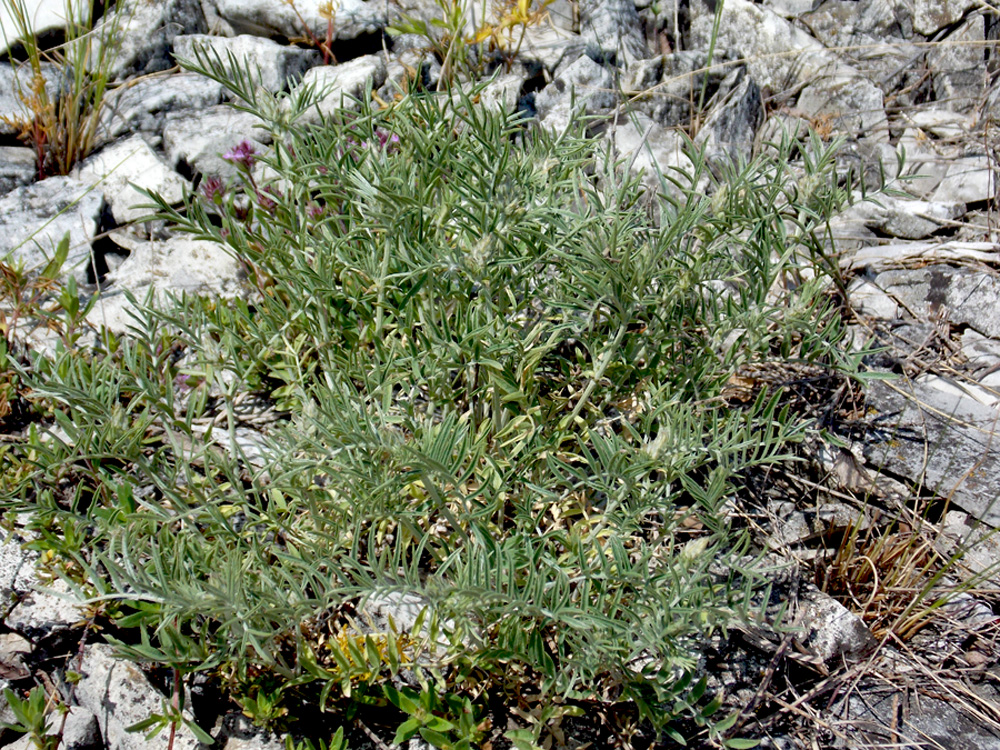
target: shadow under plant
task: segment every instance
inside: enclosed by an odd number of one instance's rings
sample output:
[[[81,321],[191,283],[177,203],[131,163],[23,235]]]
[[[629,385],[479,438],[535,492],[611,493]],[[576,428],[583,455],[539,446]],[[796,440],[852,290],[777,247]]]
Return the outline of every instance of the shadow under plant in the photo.
[[[749,619],[763,578],[726,506],[746,472],[781,460],[819,424],[772,389],[734,398],[731,377],[747,361],[795,359],[828,373],[857,375],[857,360],[839,353],[843,331],[822,278],[803,273],[823,257],[819,229],[852,193],[834,170],[834,145],[786,140],[778,154],[731,170],[711,170],[693,147],[690,171],[661,175],[663,194],[653,197],[580,127],[555,135],[458,94],[411,95],[378,112],[362,101],[307,127],[296,119],[313,104],[310,91],[279,103],[217,58],[201,58],[193,67],[228,84],[268,124],[276,146],[265,154],[246,141],[223,156],[239,168],[236,180],[205,180],[179,210],[152,195],[161,216],[195,237],[223,243],[244,270],[249,294],[234,301],[188,297],[139,306],[129,335],[101,331],[96,348],[61,345],[49,356],[29,352],[16,365],[7,397],[34,421],[24,439],[2,447],[6,509],[30,513],[29,529],[51,575],[88,604],[88,620],[123,655],[167,670],[165,708],[134,729],[205,732],[213,718],[184,713],[185,686],[213,685],[257,724],[320,742],[342,725],[404,740],[418,735],[437,747],[538,747],[574,717],[592,715],[602,742],[710,740],[746,747],[727,734],[737,719],[705,685],[703,648],[715,632]],[[802,180],[786,165],[793,149],[808,155]],[[246,422],[248,403],[268,435],[255,442]]]

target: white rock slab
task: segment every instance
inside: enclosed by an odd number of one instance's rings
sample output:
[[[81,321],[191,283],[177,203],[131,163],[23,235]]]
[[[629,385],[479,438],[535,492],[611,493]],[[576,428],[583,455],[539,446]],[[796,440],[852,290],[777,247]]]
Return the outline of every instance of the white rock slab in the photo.
[[[269,37],[279,35],[289,39],[307,37],[306,28],[318,39],[325,40],[329,21],[320,14],[321,2],[297,2],[296,7],[301,17],[297,15],[291,4],[281,0],[215,0],[215,13],[237,33]],[[347,40],[379,31],[386,26],[386,3],[382,0],[341,0],[334,4],[336,11],[333,27],[334,39]]]
[[[221,736],[216,739],[222,744],[221,750],[285,750],[286,746],[284,739],[269,732],[264,732],[254,726],[249,718],[240,713],[233,712],[222,718],[222,729]]]
[[[967,138],[974,131],[976,123],[973,117],[949,109],[939,108],[922,108],[911,112],[902,113],[901,117],[908,125],[917,128],[938,138],[945,139]]]
[[[485,87],[481,90],[477,103],[485,107],[489,107],[504,113],[513,113],[516,109],[525,78],[523,74],[513,72],[496,77]]]
[[[316,103],[300,116],[300,123],[318,123],[321,119],[329,117],[341,108],[356,108],[355,100],[359,100],[363,97],[366,86],[370,85],[373,91],[384,85],[387,73],[383,55],[366,55],[338,65],[316,67],[306,72],[299,86],[293,89],[291,98],[283,104],[287,108],[296,94],[311,86],[316,91]]]
[[[544,127],[556,133],[563,132],[578,113],[593,114],[614,107],[617,100],[616,89],[611,71],[586,56],[582,56],[560,71],[557,77],[536,95],[535,106]]]
[[[30,184],[37,175],[37,164],[35,151],[31,148],[14,146],[0,146],[0,194],[8,192],[12,189]]]
[[[942,242],[924,241],[874,245],[864,247],[852,253],[840,256],[840,267],[844,270],[855,270],[865,268],[874,271],[931,263],[945,263],[957,261],[976,261],[993,264],[1000,261],[1000,244],[988,242],[973,242],[951,241]]]
[[[875,284],[865,279],[855,279],[848,288],[850,306],[858,315],[887,320],[894,320],[900,317],[901,309],[899,303]]]
[[[613,139],[617,155],[631,165],[633,172],[642,175],[643,184],[650,190],[663,190],[659,175],[662,174],[669,179],[684,181],[683,173],[692,174],[693,164],[684,151],[684,141],[678,130],[663,128],[642,112],[620,123],[613,131],[609,131],[608,137]]]
[[[110,78],[119,80],[138,74],[147,74],[172,68],[175,64],[172,55],[173,40],[179,35],[208,32],[208,27],[200,0],[119,0],[115,8],[102,19],[93,32],[97,40],[107,39],[113,29],[117,45],[105,66]],[[92,59],[99,59],[95,54]]]
[[[982,202],[996,198],[998,191],[998,176],[997,171],[986,155],[964,157],[954,160],[949,167],[944,178],[932,196],[935,201],[958,201],[966,203]]]
[[[857,202],[842,214],[843,218],[859,220],[868,228],[887,235],[904,239],[923,239],[939,229],[949,225],[965,214],[966,208],[964,203],[912,200],[907,200],[883,195],[871,200]]]
[[[21,93],[29,90],[32,82],[32,74],[29,67],[21,65],[16,68],[8,62],[2,62],[0,66],[0,135],[17,135],[19,130],[15,121],[31,122],[33,114],[23,100]],[[58,91],[61,73],[54,64],[43,62],[41,70],[49,97],[54,99]]]
[[[96,717],[91,712],[77,705],[68,708],[64,724],[61,718],[51,721],[45,736],[49,738],[59,737],[58,747],[68,750],[95,750],[102,746],[101,730]],[[7,750],[36,750],[37,746],[29,733],[7,746]],[[14,721],[13,712],[8,710],[10,718],[3,721]]]
[[[0,546],[0,598],[3,602],[1,611],[6,612],[10,605],[11,600],[22,594],[31,590],[37,581],[34,568],[35,562],[38,556],[37,552],[25,550],[20,539],[8,532],[3,532],[3,537]]]
[[[91,244],[97,233],[105,198],[101,191],[70,177],[52,177],[43,181],[13,190],[0,200],[0,259],[23,263],[26,269],[40,271],[54,254],[59,243],[68,232],[70,241],[69,254],[63,268],[63,276],[73,275],[81,284],[87,282],[87,268],[91,255]]]
[[[941,316],[956,325],[966,325],[991,338],[1000,338],[1000,277],[994,272],[940,264],[911,270],[890,270],[877,274],[875,283],[896,299],[917,319],[935,316]]]
[[[57,580],[42,589],[37,587],[23,596],[4,621],[4,625],[13,631],[31,640],[36,640],[47,636],[58,630],[66,630],[82,619],[78,606],[73,603],[68,585],[63,580]]]
[[[36,35],[65,28],[67,24],[67,0],[26,0],[24,7],[27,11],[25,21],[28,28]],[[0,6],[0,55],[5,54],[13,43],[21,38],[20,32],[21,26],[15,19],[8,2],[2,2]],[[74,3],[73,7],[76,11],[77,21],[84,19],[87,3]]]
[[[173,113],[175,117],[183,110],[204,110],[222,103],[226,89],[219,83],[191,72],[182,71],[171,75],[150,76],[134,80],[110,93],[101,115],[101,138],[108,142],[130,131],[150,134],[150,143],[161,134],[169,113]]]
[[[873,650],[876,644],[875,638],[859,616],[851,612],[830,596],[813,588],[803,593],[794,626],[802,629],[796,640],[807,652],[824,662],[855,663]]]
[[[105,747],[111,750],[168,750],[171,732],[163,731],[148,740],[143,732],[129,732],[126,728],[155,714],[163,714],[164,697],[149,681],[146,675],[133,663],[116,659],[112,647],[102,644],[86,646],[80,672],[84,675],[76,687],[76,697],[79,704],[97,717]],[[198,750],[200,743],[185,725],[179,725],[173,740],[173,750]]]
[[[884,431],[873,434],[863,448],[867,463],[917,484],[942,497],[948,497],[953,507],[961,508],[993,527],[1000,525],[1000,506],[997,502],[997,478],[1000,474],[1000,452],[994,443],[1000,409],[982,403],[982,391],[991,396],[987,389],[972,390],[968,384],[932,376],[911,381],[873,382],[866,386],[866,401],[871,408],[888,417]]]
[[[960,343],[963,356],[967,359],[969,367],[974,370],[1000,369],[1000,341],[985,336],[972,329],[966,329],[961,336]]]
[[[124,293],[129,291],[140,304],[151,294],[154,305],[163,300],[167,293],[178,295],[185,293],[230,297],[242,294],[246,290],[240,278],[241,270],[236,260],[220,244],[183,237],[175,237],[162,242],[148,242],[129,239],[124,232],[113,233],[114,242],[131,250],[130,256],[106,277],[104,290],[87,319],[94,326],[105,326],[116,333],[124,333],[135,322],[130,313],[134,309]]]
[[[170,164],[176,167],[183,164],[186,168],[201,174],[229,178],[235,177],[239,171],[236,165],[221,157],[243,140],[251,141],[258,153],[262,152],[265,144],[271,141],[270,133],[262,127],[265,122],[251,113],[239,111],[227,106],[221,105],[198,112],[169,113],[163,131],[163,148]]]
[[[838,132],[847,132],[854,136],[887,142],[889,138],[888,123],[884,108],[884,95],[881,89],[849,66],[838,63],[829,67],[801,92],[796,107],[801,112],[819,122],[827,123]]]
[[[759,87],[783,92],[798,84],[804,86],[796,107],[813,117],[827,117],[867,138],[887,141],[888,133],[882,91],[857,69],[844,63],[840,56],[828,50],[817,40],[776,13],[749,0],[725,0],[717,35],[715,32],[715,4],[705,2],[691,2],[691,49],[707,49],[711,43],[718,49],[735,49],[745,56],[751,76]]]
[[[969,11],[980,6],[976,0],[913,0],[912,5],[914,31],[925,36],[931,36],[941,29],[957,22]]]
[[[260,85],[269,92],[285,91],[290,85],[300,80],[306,71],[322,62],[322,55],[316,50],[308,50],[286,45],[281,45],[269,39],[248,35],[241,35],[231,39],[200,34],[179,36],[174,41],[174,53],[177,58],[194,61],[196,49],[206,50],[210,56],[217,55],[222,62],[227,63],[229,53],[255,77],[259,79]]]
[[[941,538],[934,545],[946,558],[952,556],[959,548],[965,551],[960,563],[976,574],[993,573],[986,580],[990,581],[993,587],[1000,586],[1000,541],[997,534],[991,529],[964,512],[953,510],[946,512],[944,519]]]
[[[518,58],[524,61],[532,61],[540,63],[552,74],[567,55],[567,51],[571,48],[578,48],[579,38],[564,27],[557,25],[565,22],[565,17],[560,17],[560,21],[553,24],[542,24],[526,27]]]
[[[150,147],[139,135],[113,144],[87,159],[75,170],[74,175],[82,182],[100,187],[108,199],[113,217],[120,226],[151,214],[151,209],[138,207],[150,203],[150,198],[140,192],[140,188],[159,193],[170,205],[182,202],[188,181],[171,169]]]

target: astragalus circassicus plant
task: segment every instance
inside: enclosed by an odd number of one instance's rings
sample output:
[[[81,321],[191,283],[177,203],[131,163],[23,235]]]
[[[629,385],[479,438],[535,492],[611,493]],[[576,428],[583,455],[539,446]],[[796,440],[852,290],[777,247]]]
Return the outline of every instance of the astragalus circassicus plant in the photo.
[[[66,351],[23,370],[32,394],[54,409],[63,438],[32,438],[4,458],[37,493],[8,492],[7,507],[34,510],[34,528],[69,582],[116,626],[121,653],[172,667],[175,676],[207,673],[259,724],[309,735],[343,722],[398,720],[402,737],[419,733],[440,747],[469,747],[491,732],[488,709],[508,711],[512,741],[532,748],[561,717],[587,710],[622,741],[633,731],[702,732],[723,742],[729,724],[697,676],[702,639],[742,615],[757,577],[747,566],[748,543],[723,513],[740,473],[778,458],[809,430],[769,393],[736,406],[722,396],[727,379],[741,363],[779,357],[850,369],[835,347],[841,334],[818,277],[797,266],[822,251],[816,234],[852,187],[838,183],[830,145],[786,142],[777,156],[713,173],[693,150],[693,173],[664,178],[665,194],[651,200],[602,145],[576,129],[556,135],[457,95],[412,95],[379,112],[361,101],[314,126],[297,123],[314,93],[281,102],[264,94],[234,65],[202,57],[190,67],[227,82],[240,102],[271,124],[276,146],[266,154],[243,142],[226,155],[242,169],[234,182],[207,176],[179,211],[159,200],[159,212],[180,230],[221,243],[243,264],[250,292],[245,300],[182,299],[137,313],[134,331],[89,352]],[[251,462],[241,447],[241,410],[249,393],[278,409],[265,449]],[[420,609],[416,624],[373,617],[372,601],[391,612]],[[786,164],[794,148],[809,154],[804,184]],[[777,296],[777,280],[794,274],[799,283]],[[301,721],[324,710],[326,723]]]

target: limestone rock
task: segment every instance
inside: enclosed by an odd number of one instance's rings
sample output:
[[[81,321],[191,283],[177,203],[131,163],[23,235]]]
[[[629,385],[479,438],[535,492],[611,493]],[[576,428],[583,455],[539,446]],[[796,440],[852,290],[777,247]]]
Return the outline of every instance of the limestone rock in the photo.
[[[516,111],[521,89],[524,83],[523,75],[516,73],[509,73],[495,78],[480,91],[478,103],[483,106],[492,108],[505,113],[512,113]]]
[[[798,84],[804,87],[796,108],[815,118],[826,117],[853,133],[887,140],[886,121],[881,90],[845,61],[824,47],[819,41],[771,11],[746,0],[727,0],[723,7],[721,21],[714,43],[718,47],[735,49],[746,59],[751,77],[760,87],[782,92]],[[691,26],[692,46],[706,49],[712,42],[715,18],[714,3],[703,0],[695,0],[691,5]]]
[[[109,35],[108,26],[115,30],[115,46],[112,58],[106,69],[111,80],[123,79],[127,76],[147,74],[172,68],[175,64],[172,55],[173,41],[178,35],[204,33],[208,31],[207,23],[199,0],[158,0],[152,3],[145,0],[120,0],[98,24],[93,33],[97,40]]]
[[[243,292],[238,263],[223,247],[215,243],[183,237],[174,237],[164,241],[138,241],[127,239],[123,232],[112,235],[116,241],[127,246],[130,254],[106,279],[106,288],[88,317],[94,325],[105,325],[114,332],[125,332],[133,321],[128,313],[131,308],[123,292],[129,291],[139,300],[143,300],[151,289],[154,293],[154,300],[164,292],[179,294],[183,292],[229,296],[234,296]]]
[[[168,114],[163,131],[163,148],[167,155],[169,163],[183,173],[207,175],[229,178],[235,177],[239,170],[236,164],[221,158],[240,142],[246,140],[250,141],[258,153],[263,151],[265,146],[271,139],[270,133],[265,129],[263,120],[249,113],[236,110],[228,106],[221,105],[202,110],[196,113],[181,112]]]
[[[978,6],[975,0],[910,0],[912,7],[913,29],[916,33],[926,36],[931,36],[940,30],[961,20],[966,13]]]
[[[746,0],[727,0],[723,6],[719,32],[715,40],[715,47],[736,50],[740,57],[746,58],[751,76],[760,87],[782,92],[791,82],[805,82],[841,63],[837,56],[827,50],[814,38],[771,11]],[[704,0],[694,0],[691,4],[691,49],[707,50],[712,40],[715,17],[715,3]],[[796,50],[797,54],[781,54]]]
[[[298,2],[296,6],[301,18],[290,5],[282,0],[213,0],[218,17],[226,22],[235,33],[268,37],[279,36],[288,39],[296,39],[308,36],[309,31],[319,40],[326,40],[328,21],[320,12],[321,3]],[[363,35],[376,33],[385,27],[387,20],[385,15],[386,5],[382,0],[343,0],[334,4],[336,13],[333,23],[334,37],[338,40],[351,40]]]
[[[850,305],[856,314],[867,317],[888,320],[896,320],[900,315],[902,310],[898,302],[883,290],[869,280],[861,278],[853,281],[848,288]]]
[[[648,57],[644,36],[634,2],[630,0],[603,0],[599,2],[585,2],[580,4],[580,17],[581,35],[588,47],[588,54],[598,50],[601,61],[623,66],[631,61]]]
[[[821,592],[812,586],[801,594],[795,625],[803,631],[797,638],[798,643],[814,656],[826,663],[855,663],[871,652],[875,645],[875,639],[863,621],[830,596]]]
[[[222,722],[222,732],[218,740],[221,744],[221,750],[285,750],[285,743],[283,739],[253,726],[248,718],[240,713],[234,713],[224,716]]]
[[[536,95],[535,105],[540,118],[546,127],[556,132],[563,132],[577,113],[594,114],[614,106],[617,98],[613,77],[610,71],[586,56],[582,56],[565,68],[552,82]]]
[[[203,110],[222,103],[225,90],[221,84],[194,73],[183,71],[169,76],[153,76],[137,79],[111,93],[102,114],[102,138],[105,143],[128,133],[144,133],[151,144],[158,143],[169,114],[176,115],[187,110]]]
[[[20,679],[30,676],[31,672],[28,668],[24,657],[31,655],[32,647],[30,641],[16,633],[9,632],[0,634],[0,664],[10,679]],[[12,720],[10,714],[4,710],[0,709],[0,721],[8,722]],[[3,704],[2,694],[0,696],[0,704]]]
[[[91,244],[97,233],[104,204],[104,194],[90,186],[68,177],[52,177],[43,181],[13,190],[0,200],[0,259],[7,258],[24,264],[27,269],[41,270],[53,256],[58,245],[65,235],[69,234],[69,253],[62,270],[64,276],[73,275],[80,283],[86,283],[91,252]]]
[[[578,36],[570,33],[558,22],[533,25],[526,28],[518,59],[524,63],[541,65],[551,76],[558,67],[578,55],[582,48],[581,42]],[[550,7],[550,17],[552,12]]]
[[[62,746],[69,750],[100,750],[103,746],[100,725],[96,716],[91,712],[79,706],[72,706],[69,710],[63,730],[62,737]]]
[[[759,88],[743,67],[731,73],[723,83],[695,140],[697,146],[704,146],[706,155],[712,159],[721,159],[734,163],[749,163],[757,131],[763,119],[763,108]]]
[[[55,720],[51,720],[45,736],[49,738],[59,737],[59,746],[68,750],[105,750],[98,722],[95,716],[90,712],[78,706],[70,706],[65,717],[65,725],[58,714]],[[37,747],[31,735],[27,734],[5,747],[9,750],[35,750]]]
[[[292,92],[293,96],[298,88],[313,87],[316,92],[316,103],[299,118],[303,122],[318,122],[321,118],[329,116],[343,107],[353,108],[352,100],[360,100],[369,84],[374,91],[382,86],[386,79],[387,71],[383,56],[374,54],[358,58],[349,62],[337,65],[316,67],[308,71],[303,77],[301,84]]]
[[[871,432],[863,449],[868,464],[902,477],[942,497],[949,497],[952,504],[991,526],[1000,525],[1000,508],[996,502],[996,478],[1000,473],[1000,448],[996,448],[993,432],[1000,416],[1000,408],[982,402],[992,396],[988,392],[928,374],[910,382],[897,381],[893,387],[873,381],[866,390],[866,404],[880,414],[893,414],[892,423]]]
[[[964,550],[962,564],[969,567],[975,574],[992,573],[988,577],[994,587],[1000,584],[1000,541],[993,529],[981,523],[969,514],[955,510],[946,512],[942,525],[942,534],[935,547],[946,557],[951,557],[959,549]]]
[[[104,744],[110,750],[168,750],[170,732],[161,732],[148,740],[143,732],[129,732],[126,728],[155,714],[162,714],[165,697],[152,686],[146,676],[135,664],[116,659],[112,647],[101,644],[86,645],[80,672],[84,675],[75,688],[78,704],[97,717]],[[173,740],[173,750],[199,750],[202,746],[186,725],[179,725]]]
[[[37,174],[37,164],[34,150],[26,147],[8,146],[0,146],[0,194],[6,193],[18,187],[26,186],[34,180]]]
[[[195,49],[200,48],[208,51],[210,60],[212,55],[217,55],[220,60],[227,64],[229,53],[256,79],[259,73],[260,85],[269,92],[280,92],[301,79],[306,71],[322,62],[322,57],[318,50],[308,50],[278,44],[271,40],[248,35],[242,35],[229,39],[200,34],[179,36],[174,41],[175,57],[195,61]]]
[[[1000,750],[1000,741],[992,729],[972,719],[961,707],[964,699],[950,701],[901,687],[896,689],[880,677],[861,677],[855,688],[831,706],[829,712],[846,730],[843,734],[845,741],[844,748],[867,748],[890,745],[909,748],[946,747],[950,750]],[[992,703],[995,699],[995,695],[988,693],[984,697]],[[978,686],[973,686],[971,693],[979,691]]]
[[[931,72],[935,99],[958,111],[974,111],[981,101],[983,85],[989,74],[985,68],[982,44],[986,37],[984,15],[976,14],[965,21],[960,27],[943,39],[941,44],[933,47],[927,51],[927,65]],[[961,7],[959,3],[946,3],[950,8]]]
[[[989,157],[984,155],[962,157],[953,161],[948,168],[944,178],[934,193],[934,200],[973,203],[991,200],[996,197],[998,189],[998,177]]]
[[[13,631],[33,641],[49,636],[55,631],[68,629],[81,620],[80,612],[73,603],[69,588],[64,581],[57,580],[44,588],[36,587],[22,596],[4,621],[4,625]]]
[[[17,135],[20,131],[18,123],[29,123],[34,115],[25,102],[25,97],[30,91],[32,80],[31,68],[25,65],[14,66],[8,62],[2,62],[0,66],[0,135]],[[57,97],[63,81],[63,74],[56,65],[44,61],[41,68],[47,94],[53,100]],[[0,4],[1,8],[7,4]]]
[[[683,140],[677,131],[667,129],[659,125],[646,115],[639,113],[610,130],[608,137],[612,138],[617,155],[631,165],[633,172],[642,174],[644,183],[651,192],[666,190],[673,187],[668,180],[683,180],[682,172],[690,172],[694,166],[686,153]],[[666,184],[660,182],[661,173],[667,180]]]
[[[27,10],[26,25],[35,35],[42,35],[48,32],[65,29],[67,21],[67,5],[65,0],[31,0],[23,6]],[[5,2],[0,5],[0,55],[5,54],[20,37],[21,26],[15,19],[9,3]],[[71,6],[76,12],[75,20],[79,22],[86,18],[88,4],[78,3]]]
[[[971,328],[963,331],[960,341],[962,354],[966,359],[969,367],[973,372],[987,370],[1000,371],[1000,341],[984,336]]]
[[[882,91],[852,68],[840,63],[825,69],[814,82],[804,87],[796,105],[798,110],[823,123],[824,127],[831,127],[838,132],[844,132],[856,137],[888,141],[888,123],[884,108],[884,96]]]
[[[151,213],[151,209],[138,207],[151,202],[149,197],[140,192],[140,188],[158,193],[170,204],[176,204],[182,201],[187,181],[168,167],[140,136],[133,136],[108,147],[83,162],[74,173],[84,183],[99,186],[108,195],[111,212],[116,222],[121,225],[134,221]]]
[[[33,568],[38,556],[36,552],[32,552],[24,549],[21,541],[17,536],[8,532],[4,532],[0,547],[0,600],[2,608],[1,612],[5,615],[9,611],[11,601],[33,589],[37,579]]]
[[[698,105],[702,89],[706,92],[708,104],[723,82],[734,70],[734,63],[738,56],[736,52],[718,48],[710,61],[706,50],[683,51],[634,62],[622,75],[622,87],[624,94],[632,99],[632,106],[648,115],[662,125],[671,126],[687,124]]]
[[[950,140],[950,141],[967,139],[975,133],[976,123],[975,118],[950,109],[934,107],[913,111],[902,115],[905,122],[911,127],[919,129],[924,134],[932,136],[937,139]]]
[[[858,202],[842,214],[842,218],[859,221],[869,228],[884,235],[906,239],[923,239],[943,227],[951,227],[955,221],[965,214],[965,205],[961,203],[948,203],[901,199],[891,196],[878,196],[875,200]]]
[[[902,268],[916,264],[960,262],[976,261],[988,264],[996,263],[1000,257],[1000,245],[988,242],[964,242],[951,240],[946,241],[906,242],[890,244],[873,244],[842,255],[840,259],[840,265],[843,270],[853,270],[866,269],[871,272]],[[890,276],[883,280],[895,284],[898,277]]]
[[[1000,338],[1000,278],[995,273],[935,264],[926,269],[889,271],[878,274],[874,282],[899,301],[913,315],[921,318],[939,315],[957,325],[964,324],[992,338]]]
[[[816,0],[767,0],[764,4],[768,9],[785,18],[794,18],[810,12],[814,10],[817,3]]]

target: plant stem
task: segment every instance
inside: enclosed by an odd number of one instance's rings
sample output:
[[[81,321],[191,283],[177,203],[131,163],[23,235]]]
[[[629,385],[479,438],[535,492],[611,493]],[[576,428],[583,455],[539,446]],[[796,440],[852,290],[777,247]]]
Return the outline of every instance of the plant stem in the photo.
[[[615,337],[610,345],[604,352],[594,374],[588,383],[576,404],[573,411],[565,421],[567,426],[573,422],[580,414],[596,388],[610,364],[627,331],[628,321],[624,319],[619,327]]]

